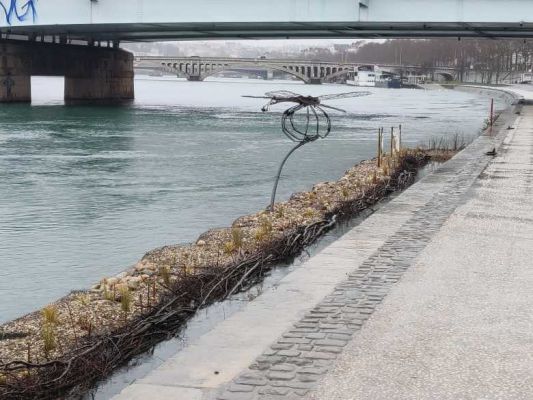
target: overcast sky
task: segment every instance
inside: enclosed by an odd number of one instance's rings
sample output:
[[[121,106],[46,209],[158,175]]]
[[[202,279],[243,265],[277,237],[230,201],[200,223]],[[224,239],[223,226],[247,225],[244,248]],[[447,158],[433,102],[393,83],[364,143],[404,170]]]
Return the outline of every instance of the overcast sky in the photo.
[[[204,43],[238,43],[246,46],[250,46],[270,48],[289,46],[299,46],[303,47],[322,46],[330,46],[333,44],[349,44],[357,41],[374,42],[382,42],[385,40],[379,39],[361,39],[353,38],[351,39],[295,39],[257,40],[236,40],[206,41]],[[202,44],[205,41],[191,41],[189,42],[186,41],[182,42],[173,42],[178,45],[186,43]]]

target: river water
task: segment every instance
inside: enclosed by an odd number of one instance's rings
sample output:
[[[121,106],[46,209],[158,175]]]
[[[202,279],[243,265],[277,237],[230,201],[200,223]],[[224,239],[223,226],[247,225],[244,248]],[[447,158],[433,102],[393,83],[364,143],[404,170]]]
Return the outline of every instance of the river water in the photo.
[[[113,107],[63,106],[61,78],[33,78],[33,105],[0,105],[0,323],[38,308],[74,289],[86,288],[103,277],[118,273],[138,260],[148,250],[166,244],[191,241],[210,227],[227,226],[238,216],[256,211],[267,205],[277,165],[292,144],[279,129],[281,105],[266,113],[261,113],[262,100],[244,98],[240,95],[260,95],[267,91],[284,89],[314,95],[361,89],[339,85],[310,86],[296,83],[248,80],[214,80],[203,82],[189,82],[165,78],[136,79],[136,100],[131,106]],[[286,199],[292,192],[309,189],[316,182],[336,179],[351,165],[375,155],[377,127],[403,124],[403,143],[413,146],[434,137],[458,134],[470,136],[478,133],[488,112],[489,98],[448,90],[370,89],[371,96],[329,101],[331,105],[346,108],[347,114],[334,113],[331,136],[299,149],[288,162],[278,192],[279,199]],[[504,108],[503,100],[498,100],[497,107]]]

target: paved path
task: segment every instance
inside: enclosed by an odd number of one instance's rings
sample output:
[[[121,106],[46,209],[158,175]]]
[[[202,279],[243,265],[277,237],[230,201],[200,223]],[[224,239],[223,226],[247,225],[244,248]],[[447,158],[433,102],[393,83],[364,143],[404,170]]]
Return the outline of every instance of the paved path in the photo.
[[[321,400],[392,399],[533,399],[533,107],[526,107],[498,154],[476,182],[468,196],[469,200],[455,211],[380,306],[339,358],[335,367],[308,398]]]
[[[533,216],[530,209],[533,180],[533,111],[526,107],[514,130],[495,138],[484,136],[443,166],[414,185],[262,295],[144,378],[125,389],[116,399],[144,399],[223,400],[312,398],[317,399],[442,398],[520,398],[520,393],[533,392],[533,369],[529,354],[533,354],[532,295],[527,291],[532,285]],[[496,158],[484,154],[495,146],[500,150]]]

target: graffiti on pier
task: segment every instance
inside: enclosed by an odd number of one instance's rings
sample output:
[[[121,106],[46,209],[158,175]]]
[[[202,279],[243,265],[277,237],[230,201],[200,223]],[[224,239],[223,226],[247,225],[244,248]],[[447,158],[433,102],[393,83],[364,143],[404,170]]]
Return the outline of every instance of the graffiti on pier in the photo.
[[[8,25],[12,25],[15,22],[22,22],[31,19],[34,23],[37,17],[36,4],[36,0],[0,0],[0,24],[5,21]]]

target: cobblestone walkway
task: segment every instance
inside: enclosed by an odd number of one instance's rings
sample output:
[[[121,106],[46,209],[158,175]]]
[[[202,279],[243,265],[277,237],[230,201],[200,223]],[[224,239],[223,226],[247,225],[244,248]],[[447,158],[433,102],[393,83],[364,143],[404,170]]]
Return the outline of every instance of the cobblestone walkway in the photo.
[[[423,206],[419,209],[367,259],[327,296],[288,330],[217,396],[219,400],[297,399],[307,395],[330,368],[339,354],[387,295],[391,287],[398,281],[458,205],[462,203],[473,183],[487,165],[491,157],[484,154],[488,149],[498,145],[502,138],[479,137],[472,145],[425,180],[427,185],[432,181],[444,183]],[[424,190],[424,186],[410,188],[404,195],[416,197],[418,190]]]

